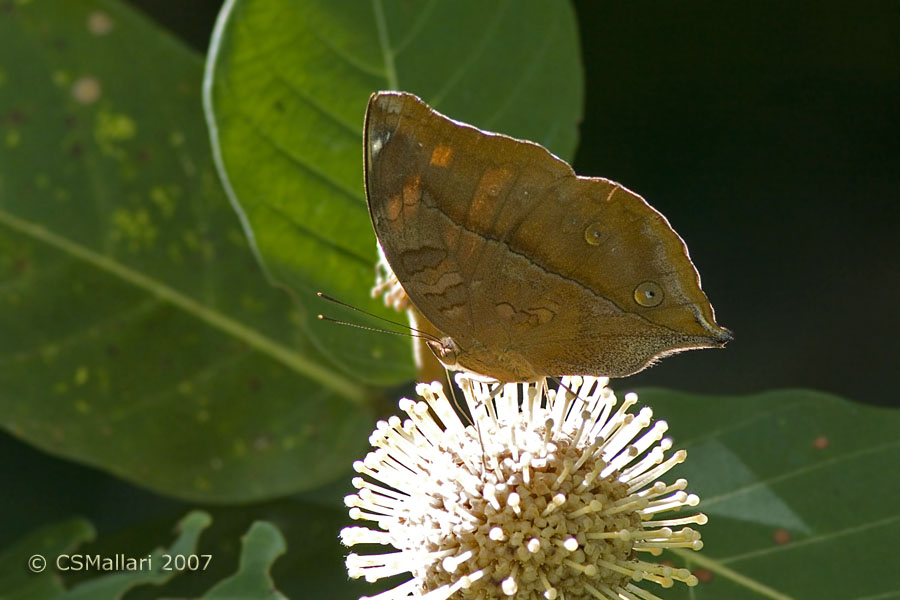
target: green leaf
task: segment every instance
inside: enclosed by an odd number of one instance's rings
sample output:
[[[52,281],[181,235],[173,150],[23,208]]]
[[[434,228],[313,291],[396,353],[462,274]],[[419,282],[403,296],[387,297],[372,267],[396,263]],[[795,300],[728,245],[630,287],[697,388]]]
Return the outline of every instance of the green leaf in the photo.
[[[286,544],[283,537],[276,527],[267,522],[255,522],[243,538],[239,569],[236,574],[213,587],[203,598],[207,600],[232,600],[238,598],[252,598],[256,600],[275,600],[286,599],[275,588],[269,572],[272,563],[286,551]]]
[[[250,501],[310,488],[337,477],[361,451],[371,424],[371,392],[340,375],[309,341],[305,314],[297,312],[286,294],[271,287],[262,274],[215,174],[201,110],[201,60],[158,28],[115,2],[95,0],[6,2],[0,16],[0,56],[26,58],[3,61],[0,72],[0,423],[8,432],[48,452],[93,465],[163,494],[212,502]]]
[[[747,397],[703,397],[655,389],[641,391],[640,400],[653,408],[656,417],[668,420],[676,446],[688,449],[688,457],[676,474],[689,480],[689,490],[701,496],[700,510],[709,516],[709,523],[701,528],[704,544],[702,552],[681,551],[677,558],[712,578],[690,591],[666,590],[665,598],[720,599],[738,600],[767,598],[779,600],[821,598],[832,600],[891,598],[900,595],[900,581],[896,576],[896,541],[900,535],[900,437],[900,411],[857,405],[824,393],[800,390],[775,391]]]
[[[54,561],[56,556],[72,551],[82,543],[93,539],[96,533],[89,521],[78,518],[45,526],[25,536],[0,553],[0,600],[20,600],[53,598],[64,592],[61,583],[54,575]],[[36,572],[34,565],[41,564],[29,562],[38,555],[45,560],[43,572]]]
[[[220,15],[207,62],[205,104],[220,173],[270,276],[296,292],[307,315],[324,310],[311,294],[320,289],[365,310],[397,319],[369,296],[376,257],[375,240],[365,205],[362,170],[361,131],[368,95],[383,88],[411,91],[450,116],[486,128],[540,142],[565,158],[572,158],[582,107],[582,78],[574,13],[567,3],[538,0],[491,2],[435,0],[428,2],[333,0],[228,0]],[[360,349],[376,343],[383,361],[409,363],[409,350],[403,340],[362,340],[357,329],[329,327],[310,330],[324,352],[354,376],[371,376],[372,354]]]

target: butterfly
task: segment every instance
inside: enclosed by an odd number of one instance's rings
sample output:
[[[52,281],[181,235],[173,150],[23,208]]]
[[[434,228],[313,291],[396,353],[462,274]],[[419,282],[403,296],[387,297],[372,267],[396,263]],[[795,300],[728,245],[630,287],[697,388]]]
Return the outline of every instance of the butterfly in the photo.
[[[569,165],[536,143],[480,130],[437,113],[412,93],[379,91],[369,99],[364,128],[364,161],[367,204],[378,242],[393,272],[414,307],[441,335],[426,342],[447,368],[462,369],[502,382],[533,381],[549,376],[580,375],[623,377],[638,372],[662,357],[685,350],[722,347],[733,336],[718,325],[686,246],[665,218],[638,195],[611,180],[577,176]]]

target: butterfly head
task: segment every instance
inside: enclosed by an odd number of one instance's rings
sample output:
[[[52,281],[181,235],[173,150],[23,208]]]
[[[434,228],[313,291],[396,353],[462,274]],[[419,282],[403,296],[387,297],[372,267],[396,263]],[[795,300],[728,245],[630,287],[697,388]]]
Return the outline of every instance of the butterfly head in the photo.
[[[459,349],[455,342],[452,338],[446,336],[439,339],[424,341],[438,359],[447,369],[456,370],[461,368],[458,363],[459,355]]]

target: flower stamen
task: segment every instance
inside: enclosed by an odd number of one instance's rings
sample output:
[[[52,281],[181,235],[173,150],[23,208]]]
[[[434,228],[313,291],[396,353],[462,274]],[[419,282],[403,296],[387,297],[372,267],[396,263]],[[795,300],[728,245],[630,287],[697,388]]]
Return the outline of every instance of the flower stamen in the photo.
[[[664,420],[652,424],[652,411],[645,407],[636,414],[628,412],[638,398],[628,393],[621,404],[602,378],[564,378],[557,389],[550,390],[545,383],[489,385],[462,375],[456,377],[473,421],[471,425],[463,424],[438,383],[416,386],[422,401],[402,400],[399,406],[409,419],[394,417],[378,422],[370,440],[375,449],[353,467],[363,476],[352,479],[357,492],[344,498],[352,519],[373,521],[372,527],[347,527],[340,533],[344,545],[373,544],[395,547],[397,552],[347,556],[348,574],[374,581],[409,571],[413,578],[371,599],[398,600],[402,598],[500,600],[511,597],[556,600],[591,597],[606,600],[661,600],[635,583],[646,582],[670,588],[676,581],[695,586],[698,579],[688,571],[636,559],[638,551],[656,555],[668,548],[701,548],[700,534],[689,526],[707,523],[703,513],[665,519],[662,513],[698,505],[699,497],[686,493],[687,482],[681,479],[670,485],[657,480],[687,456],[683,450],[666,456],[672,445]]]

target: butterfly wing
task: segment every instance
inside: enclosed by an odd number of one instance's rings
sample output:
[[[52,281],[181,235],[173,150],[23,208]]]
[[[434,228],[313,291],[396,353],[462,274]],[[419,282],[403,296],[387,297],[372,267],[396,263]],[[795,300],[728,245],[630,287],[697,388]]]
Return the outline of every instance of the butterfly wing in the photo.
[[[623,375],[640,369],[658,355],[684,348],[717,345],[725,331],[717,326],[683,242],[660,215],[635,194],[608,180],[578,178],[567,164],[537,144],[485,132],[444,117],[411,94],[384,92],[372,96],[367,113],[365,132],[366,191],[372,223],[389,263],[415,306],[439,330],[452,337],[461,351],[461,366],[504,381],[562,374]],[[658,292],[652,299],[643,298],[646,307],[636,300],[636,290],[643,284],[642,292]]]

